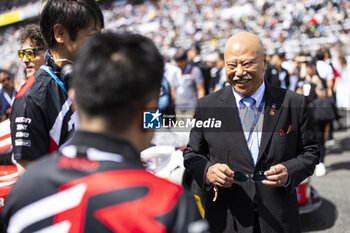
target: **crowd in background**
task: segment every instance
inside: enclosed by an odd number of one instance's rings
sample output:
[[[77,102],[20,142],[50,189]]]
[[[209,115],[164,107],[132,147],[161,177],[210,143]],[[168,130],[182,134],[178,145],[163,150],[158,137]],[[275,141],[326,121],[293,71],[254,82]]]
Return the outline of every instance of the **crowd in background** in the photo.
[[[7,13],[20,8],[24,6],[25,5],[33,3],[38,2],[38,0],[2,0],[0,6],[0,14],[5,13]]]
[[[287,58],[294,58],[300,51],[309,50],[316,51],[321,44],[335,44],[348,54],[347,48],[350,43],[349,31],[350,27],[350,2],[343,0],[286,0],[276,1],[270,0],[244,1],[229,0],[225,1],[217,0],[196,0],[192,1],[174,0],[143,1],[143,4],[134,5],[126,1],[106,1],[99,1],[105,17],[106,29],[120,32],[129,31],[138,32],[151,38],[164,54],[173,56],[177,47],[186,49],[195,42],[200,42],[204,54],[208,54],[216,50],[222,50],[225,41],[229,36],[242,29],[256,33],[263,41],[267,51],[270,55],[278,48],[284,48]],[[0,48],[9,58],[2,62],[0,68],[9,68],[14,72],[18,72],[19,63],[16,58],[11,56],[18,46],[18,25],[0,29]]]
[[[348,1],[336,0],[311,0],[291,1],[286,0],[278,1],[267,0],[249,1],[235,1],[205,0],[185,1],[161,0],[154,4],[149,2],[141,5],[134,6],[129,4],[121,7],[113,5],[105,10],[106,22],[106,28],[121,31],[137,31],[147,35],[155,41],[162,51],[172,53],[172,48],[189,46],[194,42],[201,41],[204,52],[216,49],[222,49],[225,39],[239,29],[255,32],[262,40],[271,53],[274,49],[285,45],[294,44],[293,48],[286,48],[288,55],[296,55],[298,50],[308,46],[304,40],[308,38],[324,38],[324,42],[328,41],[346,43],[350,43],[347,33],[350,27],[350,22],[348,17],[350,10],[350,5]]]

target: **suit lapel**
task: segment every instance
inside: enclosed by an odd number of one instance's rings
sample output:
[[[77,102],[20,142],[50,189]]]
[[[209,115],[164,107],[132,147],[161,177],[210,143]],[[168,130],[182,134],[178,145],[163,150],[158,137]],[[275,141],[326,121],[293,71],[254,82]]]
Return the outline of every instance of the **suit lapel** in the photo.
[[[261,139],[261,143],[259,149],[259,153],[257,161],[257,163],[262,156],[265,151],[266,148],[270,141],[277,123],[279,119],[281,112],[283,108],[283,102],[286,90],[271,87],[266,82],[265,95],[265,102],[264,115],[262,133]]]
[[[247,145],[245,137],[243,133],[243,129],[241,123],[235,98],[233,94],[232,87],[228,86],[219,97],[220,98],[222,102],[221,107],[225,109],[229,109],[233,109],[231,114],[230,116],[225,116],[225,122],[229,126],[228,130],[230,131],[230,138],[232,138],[232,142],[236,145],[243,145],[241,146],[234,147],[241,151],[240,152],[244,154],[244,157],[248,159],[252,167],[254,167],[254,164],[250,153]],[[225,115],[227,114],[227,111],[225,110]]]

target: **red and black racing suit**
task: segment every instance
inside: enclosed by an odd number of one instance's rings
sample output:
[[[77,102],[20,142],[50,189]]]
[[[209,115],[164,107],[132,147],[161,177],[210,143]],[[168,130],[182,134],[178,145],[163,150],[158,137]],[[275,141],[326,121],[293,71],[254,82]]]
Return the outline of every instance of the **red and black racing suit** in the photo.
[[[28,79],[26,83],[17,94],[11,111],[10,118],[11,135],[14,157],[17,160],[34,160],[46,154],[56,151],[69,139],[71,134],[79,123],[78,117],[76,112],[72,111],[71,106],[72,102],[60,85],[43,69],[39,69],[35,74]],[[60,74],[61,68],[56,65],[48,51],[45,54],[45,64],[61,79]]]
[[[151,233],[166,232],[187,233],[189,224],[205,224],[199,214],[193,196],[184,191],[182,187],[155,176],[144,169],[139,159],[139,155],[129,143],[122,139],[111,135],[91,133],[79,131],[74,134],[71,142],[62,149],[62,154],[58,153],[41,159],[28,168],[25,174],[15,183],[9,195],[3,211],[3,219],[8,232],[30,232],[42,230],[49,232],[79,232],[92,233],[117,232],[121,233],[132,232],[147,232]]]

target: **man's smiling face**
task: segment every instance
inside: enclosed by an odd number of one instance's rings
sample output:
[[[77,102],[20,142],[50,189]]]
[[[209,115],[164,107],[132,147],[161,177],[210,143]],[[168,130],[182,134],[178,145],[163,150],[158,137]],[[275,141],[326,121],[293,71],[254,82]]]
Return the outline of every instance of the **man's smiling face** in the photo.
[[[250,96],[254,94],[261,84],[263,79],[263,75],[265,71],[267,66],[266,59],[260,39],[256,35],[249,33],[243,32],[245,33],[240,33],[230,38],[226,44],[225,49],[225,71],[227,80],[236,91],[243,96]]]

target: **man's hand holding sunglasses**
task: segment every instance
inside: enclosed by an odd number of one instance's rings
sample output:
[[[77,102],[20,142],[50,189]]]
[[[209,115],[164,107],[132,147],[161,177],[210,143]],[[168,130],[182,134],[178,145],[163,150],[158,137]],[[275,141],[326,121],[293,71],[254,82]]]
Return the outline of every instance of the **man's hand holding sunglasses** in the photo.
[[[226,188],[231,187],[234,181],[233,176],[234,176],[234,172],[230,169],[228,165],[220,163],[216,163],[208,168],[207,175],[207,180],[211,185],[215,186],[224,187]]]
[[[260,171],[255,174],[251,174],[251,175],[243,173],[239,171],[232,171],[229,166],[225,164],[218,163],[209,167],[207,173],[207,180],[211,185],[215,186],[228,188],[231,187],[234,182],[244,182],[248,181],[255,182],[261,182],[265,185],[271,187],[279,187],[287,184],[289,176],[287,168],[283,165],[279,164],[272,166],[269,170],[265,171]]]
[[[273,166],[267,171],[260,171],[254,174],[249,175],[239,171],[232,171],[227,164],[216,163],[208,168],[207,175],[206,174],[207,182],[213,186],[214,195],[213,202],[215,202],[218,196],[218,187],[222,187],[227,188],[231,187],[234,182],[248,182],[246,181],[255,182],[261,182],[265,185],[269,187],[279,187],[287,184],[289,176],[287,168],[283,164],[278,164]]]
[[[262,183],[267,186],[272,187],[278,187],[283,186],[287,184],[289,178],[289,174],[287,169],[284,165],[280,164],[278,164],[273,166],[268,170],[264,172],[264,174],[266,176],[266,180],[263,180]]]

